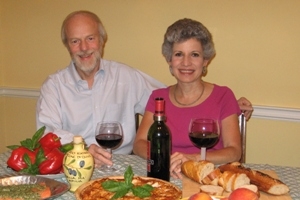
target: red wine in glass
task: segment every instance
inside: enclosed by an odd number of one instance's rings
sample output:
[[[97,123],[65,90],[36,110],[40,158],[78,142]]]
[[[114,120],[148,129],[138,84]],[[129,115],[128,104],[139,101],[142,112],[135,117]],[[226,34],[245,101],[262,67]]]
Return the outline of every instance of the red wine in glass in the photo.
[[[120,144],[122,140],[122,136],[118,134],[107,134],[103,133],[103,134],[96,135],[96,140],[99,145],[104,148],[108,149],[112,149],[116,147]]]
[[[219,135],[217,133],[209,132],[194,132],[189,134],[189,137],[193,144],[199,148],[203,147],[207,148],[211,148],[212,147],[217,143],[219,139]]]
[[[107,151],[112,154],[112,149],[116,148],[121,144],[123,137],[123,133],[122,128],[120,123],[116,122],[99,122],[97,125],[95,133],[95,138],[98,144]],[[100,166],[100,171],[109,172],[115,171],[118,170],[111,166],[105,165]]]
[[[219,126],[217,121],[212,119],[192,119],[190,123],[189,132],[189,137],[192,143],[199,148],[201,148],[201,160],[205,160],[206,156],[206,149],[209,148],[213,147],[218,142],[219,138]]]

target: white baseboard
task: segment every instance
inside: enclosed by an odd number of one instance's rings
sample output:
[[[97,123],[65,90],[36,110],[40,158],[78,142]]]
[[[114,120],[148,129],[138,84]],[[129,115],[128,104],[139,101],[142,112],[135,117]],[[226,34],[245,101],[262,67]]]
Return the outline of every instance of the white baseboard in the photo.
[[[272,120],[280,120],[287,121],[300,122],[300,109],[298,108],[286,108],[282,107],[266,106],[253,105],[254,109],[254,111],[252,115],[252,118],[258,118]],[[39,90],[35,89],[12,88],[4,87],[0,87],[0,96],[20,97],[27,98],[37,98],[39,95]]]

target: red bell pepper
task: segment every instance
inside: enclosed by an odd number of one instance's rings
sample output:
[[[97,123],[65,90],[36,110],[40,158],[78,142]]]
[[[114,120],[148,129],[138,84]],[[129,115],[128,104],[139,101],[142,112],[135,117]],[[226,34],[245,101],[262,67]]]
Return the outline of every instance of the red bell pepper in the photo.
[[[28,167],[28,166],[24,160],[24,155],[27,154],[30,159],[32,165],[34,162],[35,164],[36,154],[34,151],[32,151],[25,147],[21,146],[13,150],[10,156],[7,161],[7,166],[16,171],[19,171],[23,169]]]
[[[48,154],[45,154],[46,160],[40,163],[38,167],[39,167],[39,170],[40,174],[56,174],[62,171],[62,167],[63,159],[65,154],[62,152],[57,148],[53,148]]]
[[[55,133],[49,132],[40,139],[39,142],[42,147],[52,149],[56,148],[60,148],[62,145],[60,140],[60,136],[59,138]]]

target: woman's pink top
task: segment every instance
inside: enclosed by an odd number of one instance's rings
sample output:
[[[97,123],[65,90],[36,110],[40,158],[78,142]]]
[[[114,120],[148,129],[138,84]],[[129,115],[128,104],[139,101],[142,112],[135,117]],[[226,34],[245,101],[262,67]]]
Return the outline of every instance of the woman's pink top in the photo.
[[[168,126],[172,135],[172,153],[176,152],[189,153],[198,153],[201,151],[197,147],[192,144],[189,138],[188,133],[189,126],[191,118],[209,118],[213,119],[218,120],[221,128],[221,121],[227,117],[234,114],[240,115],[240,110],[235,97],[232,91],[228,87],[215,85],[212,92],[208,98],[205,101],[198,105],[193,107],[180,108],[174,105],[170,100],[169,95],[169,91],[170,87],[154,90],[149,98],[146,108],[146,111],[155,112],[155,98],[160,97],[164,98],[165,102],[165,113],[167,118],[166,123]],[[220,134],[220,139],[218,143],[207,151],[223,148],[222,132]]]

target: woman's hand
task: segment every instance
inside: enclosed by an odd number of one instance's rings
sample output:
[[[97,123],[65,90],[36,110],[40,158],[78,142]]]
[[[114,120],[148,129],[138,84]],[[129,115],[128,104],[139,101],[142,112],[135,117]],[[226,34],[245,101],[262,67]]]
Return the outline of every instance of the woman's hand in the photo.
[[[246,119],[247,120],[249,120],[252,114],[253,110],[253,109],[252,105],[250,101],[244,97],[241,97],[241,98],[237,100],[241,111],[244,112]]]
[[[170,174],[173,178],[177,178],[182,179],[181,169],[181,165],[186,161],[191,160],[198,160],[200,156],[195,154],[185,154],[177,152],[175,152],[175,153],[171,155],[170,166]]]
[[[104,164],[109,165],[113,165],[113,163],[111,159],[112,157],[112,155],[104,149],[94,144],[91,144],[88,150],[92,155],[94,159],[95,167],[98,167]]]

